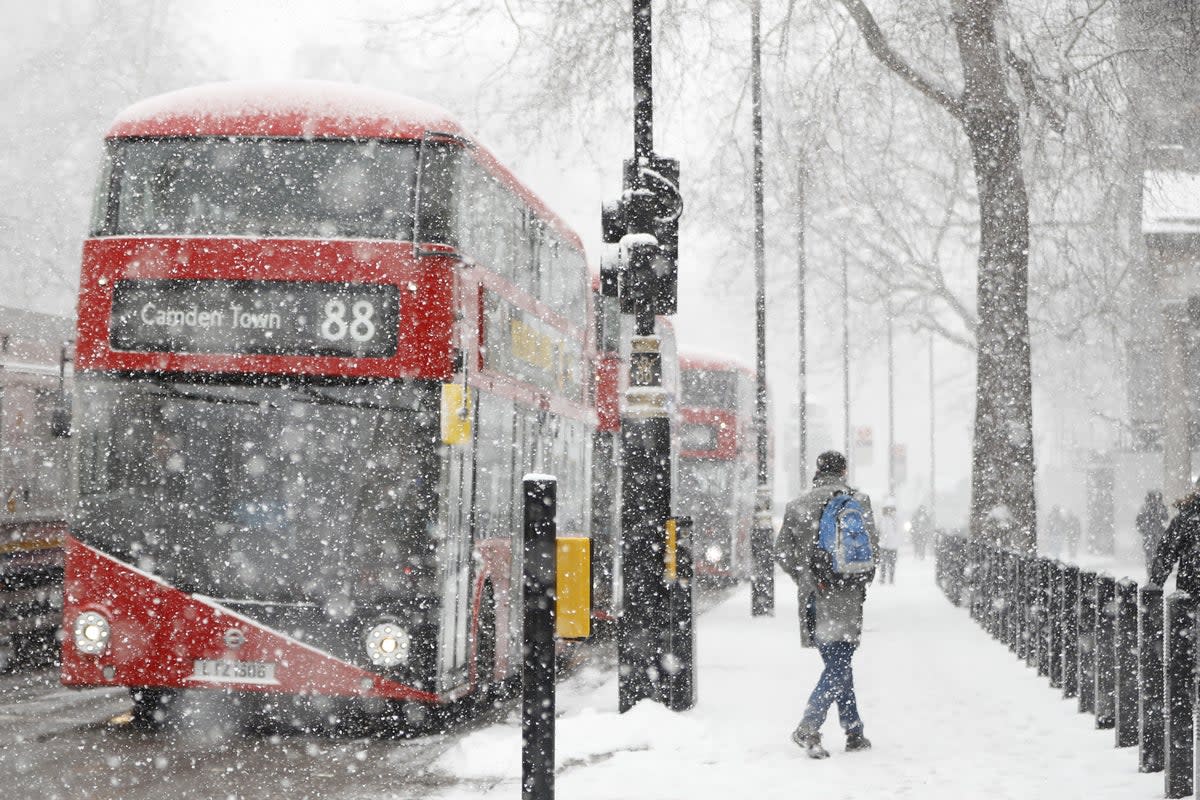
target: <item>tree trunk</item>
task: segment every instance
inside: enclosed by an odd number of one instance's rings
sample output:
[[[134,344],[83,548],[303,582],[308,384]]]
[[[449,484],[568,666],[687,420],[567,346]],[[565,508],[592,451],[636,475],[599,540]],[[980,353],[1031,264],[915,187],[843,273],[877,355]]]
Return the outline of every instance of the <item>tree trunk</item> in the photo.
[[[858,25],[869,49],[888,68],[935,103],[947,109],[962,124],[970,144],[980,206],[980,244],[977,281],[977,385],[972,467],[971,536],[1029,552],[1036,550],[1036,519],[1032,422],[1032,390],[1028,303],[1029,211],[1023,176],[1019,110],[1008,92],[1007,66],[1014,57],[996,36],[996,14],[1003,0],[953,0],[955,33],[965,87],[957,94],[944,80],[922,73],[891,47],[864,0],[840,0]]]
[[[1032,419],[1032,386],[1028,312],[1029,201],[1023,179],[1019,111],[1007,91],[1004,56],[995,32],[995,0],[964,0],[956,17],[956,35],[964,79],[961,118],[971,147],[980,206],[980,242],[977,283],[977,381],[972,482],[971,534],[1001,544],[1031,552],[1036,549],[1036,521]]]

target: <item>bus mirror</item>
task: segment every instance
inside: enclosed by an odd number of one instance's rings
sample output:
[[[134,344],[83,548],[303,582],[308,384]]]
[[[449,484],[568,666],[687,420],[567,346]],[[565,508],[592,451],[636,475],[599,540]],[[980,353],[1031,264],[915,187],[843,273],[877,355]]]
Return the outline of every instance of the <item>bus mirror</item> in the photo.
[[[562,639],[586,639],[590,637],[591,608],[591,556],[590,539],[585,537],[559,537],[557,541],[556,578],[556,635]]]
[[[469,393],[463,385],[458,383],[442,384],[441,423],[441,431],[443,443],[449,445],[457,445],[468,441],[471,436],[471,410]]]

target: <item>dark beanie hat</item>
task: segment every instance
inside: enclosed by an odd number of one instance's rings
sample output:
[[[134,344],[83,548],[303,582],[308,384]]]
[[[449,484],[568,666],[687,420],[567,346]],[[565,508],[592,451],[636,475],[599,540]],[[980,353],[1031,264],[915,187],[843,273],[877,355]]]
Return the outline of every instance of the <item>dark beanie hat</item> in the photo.
[[[818,474],[827,474],[840,475],[846,472],[847,464],[845,456],[836,451],[831,450],[821,453],[817,458],[816,464]]]

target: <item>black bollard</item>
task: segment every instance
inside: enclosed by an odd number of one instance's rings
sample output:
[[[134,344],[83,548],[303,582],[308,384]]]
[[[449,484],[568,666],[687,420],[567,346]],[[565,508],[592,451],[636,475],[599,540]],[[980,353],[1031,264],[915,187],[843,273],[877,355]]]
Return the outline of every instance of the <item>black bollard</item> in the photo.
[[[1076,697],[1078,693],[1079,636],[1078,621],[1078,598],[1079,570],[1077,566],[1068,564],[1064,567],[1062,609],[1063,685],[1064,698]]]
[[[1025,583],[1026,601],[1029,611],[1027,665],[1035,669],[1040,675],[1040,644],[1043,614],[1040,602],[1039,587],[1039,560],[1035,557],[1027,557],[1028,575]]]
[[[1020,637],[1018,590],[1019,580],[1019,558],[1014,552],[1004,552],[1004,568],[1005,584],[1003,589],[1004,605],[1004,639],[1009,648],[1014,654],[1018,652]]]
[[[1163,593],[1160,586],[1145,586],[1139,593],[1138,705],[1140,742],[1139,753],[1139,772],[1162,772],[1164,759],[1164,684]]]
[[[1116,680],[1115,715],[1115,743],[1117,747],[1128,747],[1138,744],[1138,588],[1135,581],[1125,578],[1116,584],[1116,621],[1115,644]]]
[[[962,606],[965,591],[965,580],[964,576],[965,564],[965,541],[963,537],[955,536],[952,537],[950,573],[952,600],[955,606]]]
[[[1028,578],[1028,560],[1023,556],[1017,555],[1016,559],[1015,578],[1013,588],[1014,612],[1014,619],[1016,638],[1015,652],[1018,659],[1028,661],[1029,641],[1029,611],[1025,589]]]
[[[1039,676],[1048,676],[1050,672],[1050,633],[1051,619],[1050,606],[1049,563],[1047,559],[1038,557],[1035,561],[1035,593],[1037,609],[1037,625],[1036,629],[1037,641],[1036,666]]]
[[[988,634],[993,638],[1000,638],[1000,622],[1004,604],[1001,593],[1003,586],[1003,578],[1002,567],[1004,555],[1000,548],[988,547],[988,593],[985,610],[988,623]]]
[[[1052,688],[1063,688],[1063,633],[1065,612],[1064,607],[1064,567],[1058,560],[1048,564],[1050,608],[1049,641],[1049,680]]]
[[[694,658],[695,636],[694,625],[692,536],[693,520],[689,517],[675,518],[675,556],[674,575],[668,574],[670,606],[669,648],[664,660],[664,689],[666,706],[672,710],[683,711],[690,709],[696,704]]]
[[[1165,675],[1164,698],[1165,715],[1164,738],[1165,749],[1164,766],[1164,796],[1168,798],[1183,798],[1193,793],[1194,671],[1195,650],[1194,643],[1194,601],[1186,592],[1173,592],[1165,601],[1164,642]]]
[[[1036,557],[1029,557],[1029,575],[1026,588],[1030,614],[1028,665],[1036,670],[1038,674],[1042,675],[1042,636],[1044,616],[1044,611],[1041,604],[1040,585],[1040,559]]]
[[[978,621],[983,630],[990,635],[994,632],[995,603],[995,569],[996,551],[994,547],[988,546],[984,552],[980,604],[980,616]]]
[[[1077,593],[1078,657],[1078,708],[1080,712],[1095,713],[1095,595],[1096,573],[1080,571]]]
[[[989,611],[990,635],[999,641],[1003,641],[1004,633],[1005,601],[1005,552],[997,548],[993,548],[991,556],[989,594]]]
[[[523,588],[524,618],[524,643],[522,719],[522,800],[553,800],[555,771],[555,596],[557,551],[556,544],[556,481],[553,477],[527,475],[523,482],[524,497]]]
[[[1100,729],[1112,729],[1115,725],[1115,702],[1116,668],[1115,660],[1116,582],[1110,575],[1099,575],[1096,580],[1094,608],[1095,612],[1094,695],[1096,727]]]
[[[979,577],[983,544],[978,541],[972,540],[968,548],[968,556],[965,574],[967,586],[967,600],[969,613],[972,619],[978,620],[979,598],[981,594],[979,590]]]

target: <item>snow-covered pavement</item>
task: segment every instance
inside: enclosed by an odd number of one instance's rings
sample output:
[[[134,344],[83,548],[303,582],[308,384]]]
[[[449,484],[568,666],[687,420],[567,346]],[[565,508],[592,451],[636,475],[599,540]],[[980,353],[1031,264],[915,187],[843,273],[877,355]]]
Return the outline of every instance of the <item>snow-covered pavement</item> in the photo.
[[[951,606],[934,586],[931,563],[901,558],[896,585],[873,586],[868,597],[864,643],[854,658],[859,704],[873,750],[845,754],[834,710],[822,733],[833,757],[821,762],[808,760],[789,738],[821,668],[817,652],[799,647],[797,604],[793,585],[778,574],[775,617],[751,618],[748,587],[741,587],[698,621],[699,701],[694,711],[678,714],[646,702],[624,715],[617,714],[615,677],[587,669],[558,686],[557,796],[565,800],[648,798],[663,800],[842,798],[1012,798],[1018,800],[1089,798],[1162,798],[1162,774],[1138,774],[1136,748],[1115,749],[1113,732],[1094,729],[1094,720],[978,628],[963,609]],[[507,721],[467,735],[434,764],[430,784],[443,787],[438,800],[520,797],[520,725],[515,712]]]

